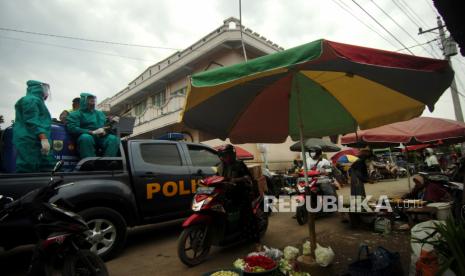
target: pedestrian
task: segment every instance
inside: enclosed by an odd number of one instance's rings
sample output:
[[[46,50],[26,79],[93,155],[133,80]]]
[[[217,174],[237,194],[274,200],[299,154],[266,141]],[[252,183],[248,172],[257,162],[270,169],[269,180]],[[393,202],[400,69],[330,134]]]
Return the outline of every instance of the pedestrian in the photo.
[[[51,116],[45,104],[45,100],[49,97],[50,91],[49,85],[45,83],[33,80],[27,81],[27,90],[26,95],[17,101],[15,105],[15,120],[13,128],[13,141],[17,152],[16,161],[16,172],[21,173],[28,173],[44,171],[48,171],[53,168],[55,161],[51,153],[50,141],[51,123]]]
[[[369,147],[361,149],[357,159],[351,166],[349,170],[351,190],[351,196],[357,196],[366,197],[365,187],[363,183],[370,182],[368,171],[368,167],[373,157],[373,155]]]

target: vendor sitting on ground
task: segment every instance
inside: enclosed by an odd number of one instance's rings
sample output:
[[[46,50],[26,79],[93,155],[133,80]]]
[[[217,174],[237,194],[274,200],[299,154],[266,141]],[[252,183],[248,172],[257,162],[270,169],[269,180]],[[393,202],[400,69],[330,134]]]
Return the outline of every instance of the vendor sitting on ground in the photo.
[[[117,156],[119,147],[119,140],[115,135],[107,133],[104,127],[108,123],[105,114],[101,111],[95,109],[96,102],[96,98],[94,95],[87,93],[81,93],[79,110],[71,112],[67,118],[67,129],[69,133],[77,137],[77,142],[80,158],[95,157],[97,149],[102,149],[104,157],[113,157]]]
[[[429,181],[424,177],[426,176],[418,175],[413,176],[413,181],[415,185],[411,192],[406,194],[401,198],[408,199],[421,199],[425,201],[432,202],[446,202],[454,200],[449,192],[444,187],[440,181]]]

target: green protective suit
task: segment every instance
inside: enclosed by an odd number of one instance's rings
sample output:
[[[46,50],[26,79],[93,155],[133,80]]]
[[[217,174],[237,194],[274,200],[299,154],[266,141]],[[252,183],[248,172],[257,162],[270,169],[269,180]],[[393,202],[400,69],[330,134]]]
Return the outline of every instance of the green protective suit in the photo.
[[[69,133],[76,136],[79,153],[81,158],[94,157],[96,156],[96,149],[101,149],[103,152],[103,156],[108,157],[113,157],[117,156],[119,148],[119,138],[112,134],[107,134],[104,136],[100,137],[90,134],[89,131],[104,127],[107,121],[105,114],[101,111],[93,109],[89,111],[87,102],[89,96],[94,96],[89,93],[81,93],[80,98],[80,109],[69,114],[67,118],[67,129]]]
[[[44,102],[43,93],[42,82],[31,80],[27,81],[27,91],[26,96],[22,97],[15,105],[15,122],[13,128],[13,142],[15,146],[17,154],[16,159],[16,172],[23,173],[31,172],[50,171],[56,162],[51,153],[45,156],[41,154],[41,145],[39,135],[44,134],[49,140],[50,145],[52,145],[50,138],[51,124],[51,116]]]

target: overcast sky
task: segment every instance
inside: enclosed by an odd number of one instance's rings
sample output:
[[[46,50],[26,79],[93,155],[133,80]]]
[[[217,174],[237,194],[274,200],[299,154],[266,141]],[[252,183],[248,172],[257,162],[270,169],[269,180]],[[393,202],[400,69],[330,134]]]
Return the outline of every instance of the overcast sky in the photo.
[[[239,17],[238,1],[230,0],[209,1],[205,0],[132,1],[114,0],[87,1],[81,0],[0,0],[0,28],[6,28],[90,39],[182,49],[192,44],[221,25],[225,19],[231,16]],[[70,101],[82,91],[92,91],[100,101],[117,93],[149,66],[172,54],[174,50],[128,47],[42,36],[0,30],[0,78],[2,86],[0,113],[5,116],[6,126],[14,119],[14,103],[25,94],[26,81],[33,78],[51,84],[52,98],[47,104],[53,116],[57,118],[61,110],[70,108]],[[396,51],[403,47],[384,31],[358,7],[352,1],[346,0],[342,3],[337,0],[296,0],[288,1],[242,0],[243,25],[286,48],[323,38],[341,42]],[[376,4],[386,12],[413,37],[416,42],[369,0],[355,0],[389,30],[405,45],[410,46],[436,39],[436,34],[418,36],[419,23],[425,29],[436,26],[436,10],[433,10],[432,1],[424,0],[375,0]],[[455,119],[451,96],[448,90],[440,99],[432,116]],[[465,95],[465,59],[461,56],[454,56],[453,62],[458,78],[457,82],[459,90]],[[436,41],[410,50],[416,55],[440,57],[440,51]],[[395,3],[399,5],[408,3],[410,10],[404,6],[403,10],[410,13],[410,20]],[[356,19],[361,20],[381,34],[384,39]],[[335,3],[343,5],[353,13],[355,18]],[[464,97],[460,97],[463,109],[465,105]]]

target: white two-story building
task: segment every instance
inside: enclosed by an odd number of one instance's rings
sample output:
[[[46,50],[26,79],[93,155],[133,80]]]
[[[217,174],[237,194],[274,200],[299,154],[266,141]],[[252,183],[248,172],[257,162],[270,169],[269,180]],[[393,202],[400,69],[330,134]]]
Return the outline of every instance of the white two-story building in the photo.
[[[184,50],[180,51],[149,67],[113,97],[106,99],[98,105],[112,114],[124,116],[131,116],[136,118],[134,131],[130,138],[157,138],[169,132],[179,132],[184,133],[188,140],[195,142],[202,142],[213,146],[225,143],[197,130],[191,129],[180,123],[181,113],[185,103],[187,82],[189,75],[219,67],[231,65],[244,61],[241,39],[239,19],[229,18],[224,21],[222,25]],[[283,50],[280,46],[248,28],[244,28],[243,36],[247,57],[251,59],[278,51]],[[285,144],[267,145],[267,159],[271,169],[282,169],[290,164],[289,163],[299,155],[289,151],[289,145],[293,143],[289,139]],[[256,144],[247,144],[241,146],[255,154],[255,162],[263,162],[263,157]]]

